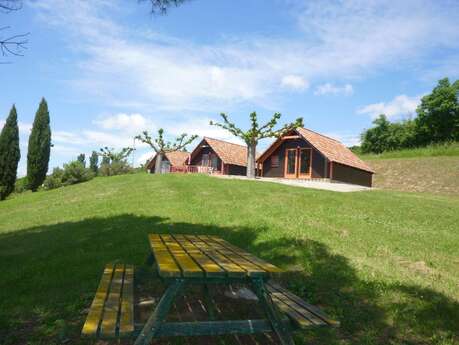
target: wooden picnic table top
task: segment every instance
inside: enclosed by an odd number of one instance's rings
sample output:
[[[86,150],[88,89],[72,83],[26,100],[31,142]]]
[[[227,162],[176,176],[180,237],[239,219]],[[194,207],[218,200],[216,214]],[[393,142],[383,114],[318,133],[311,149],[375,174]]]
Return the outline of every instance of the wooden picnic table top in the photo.
[[[166,278],[225,278],[268,277],[283,270],[231,244],[217,236],[174,234],[149,234],[149,240],[151,249],[157,264],[159,275]]]

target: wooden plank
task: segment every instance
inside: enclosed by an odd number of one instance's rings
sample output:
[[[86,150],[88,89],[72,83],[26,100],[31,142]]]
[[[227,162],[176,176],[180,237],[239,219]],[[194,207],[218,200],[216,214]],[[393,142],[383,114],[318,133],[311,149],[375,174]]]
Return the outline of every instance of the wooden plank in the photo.
[[[126,265],[125,268],[122,293],[121,300],[121,307],[119,325],[119,335],[124,336],[128,335],[134,331],[134,306],[133,295],[134,273],[134,267],[131,265]]]
[[[174,237],[177,241],[182,247],[193,259],[203,270],[208,277],[220,277],[225,276],[225,271],[213,260],[207,256],[190,241],[183,236],[178,235]]]
[[[82,331],[82,336],[96,336],[98,331],[100,322],[102,318],[104,306],[108,293],[113,274],[114,266],[111,264],[107,264],[105,268],[97,290],[84,325]]]
[[[276,306],[291,319],[300,327],[304,327],[304,328],[308,327],[312,325],[312,322],[305,318],[295,310],[291,308],[287,305],[282,302],[276,295],[270,294],[273,301]]]
[[[238,247],[231,244],[223,239],[216,236],[209,236],[212,240],[218,242],[222,246],[238,254],[247,260],[258,266],[264,270],[271,273],[281,273],[282,271],[281,269],[261,259]]]
[[[104,309],[103,318],[101,323],[100,332],[100,337],[115,337],[120,306],[120,301],[122,285],[123,281],[124,269],[124,265],[118,263],[115,267],[113,278],[111,284],[109,293]]]
[[[219,266],[223,268],[228,276],[229,277],[233,277],[238,278],[243,277],[247,275],[247,271],[215,250],[214,248],[205,242],[200,238],[196,236],[191,236],[187,235],[186,238],[190,240],[193,244],[209,257],[216,262]]]
[[[256,265],[247,260],[242,256],[238,253],[235,252],[227,248],[221,244],[216,241],[212,238],[205,236],[198,236],[202,239],[205,240],[208,244],[216,249],[219,253],[223,255],[227,258],[235,263],[246,271],[249,276],[264,276],[268,275],[268,272]]]
[[[176,263],[173,257],[161,239],[159,235],[155,234],[150,234],[149,237],[150,244],[158,269],[159,275],[162,277],[180,277],[182,274],[180,269]]]
[[[182,275],[185,277],[204,277],[204,272],[198,265],[171,235],[161,235],[162,239],[182,271]]]
[[[310,304],[303,300],[302,299],[273,281],[269,281],[266,285],[268,289],[274,289],[282,293],[292,300],[320,318],[327,323],[332,326],[339,326],[340,323],[337,321],[332,319],[327,315],[318,307]]]

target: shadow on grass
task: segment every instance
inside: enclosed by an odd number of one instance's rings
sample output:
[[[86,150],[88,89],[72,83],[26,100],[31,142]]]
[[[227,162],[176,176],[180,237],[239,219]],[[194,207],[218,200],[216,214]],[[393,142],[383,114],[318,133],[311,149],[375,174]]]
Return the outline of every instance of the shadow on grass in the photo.
[[[295,269],[282,278],[284,285],[308,301],[321,306],[333,317],[341,322],[340,329],[316,329],[296,333],[297,343],[332,344],[452,344],[459,340],[459,303],[433,290],[412,285],[393,284],[377,281],[365,281],[360,279],[345,257],[331,253],[325,245],[316,241],[281,238],[263,242],[256,240],[261,231],[245,227],[220,227],[198,224],[172,222],[168,219],[159,217],[143,217],[127,214],[106,218],[93,218],[75,222],[68,222],[34,228],[12,233],[0,235],[0,271],[2,275],[0,282],[0,338],[3,344],[17,344],[28,343],[45,344],[60,343],[61,339],[71,339],[68,343],[76,344],[83,343],[78,337],[89,304],[97,287],[103,267],[109,262],[124,262],[142,266],[149,251],[147,233],[215,234],[281,267]]]

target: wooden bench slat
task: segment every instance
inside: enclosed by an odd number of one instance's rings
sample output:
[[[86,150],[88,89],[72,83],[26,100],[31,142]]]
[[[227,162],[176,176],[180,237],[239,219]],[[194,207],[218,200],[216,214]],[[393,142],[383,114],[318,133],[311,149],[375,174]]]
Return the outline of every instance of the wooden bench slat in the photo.
[[[100,322],[102,318],[104,306],[109,289],[113,274],[114,268],[113,264],[108,264],[105,268],[100,282],[94,298],[84,325],[82,331],[82,336],[96,336],[98,331]]]
[[[305,318],[295,310],[281,301],[282,300],[278,299],[276,295],[270,294],[272,299],[274,303],[282,312],[286,314],[300,326],[305,328],[311,326],[312,322],[309,320]]]
[[[207,256],[197,247],[183,236],[174,236],[178,242],[183,248],[202,268],[206,274],[206,276],[213,277],[218,277],[225,276],[225,271],[213,260]]]
[[[267,271],[245,259],[244,257],[237,253],[224,246],[220,243],[217,242],[212,238],[208,236],[198,236],[207,242],[211,246],[215,248],[218,252],[226,257],[248,272],[246,273],[250,276],[264,276],[268,274]]]
[[[200,277],[204,276],[204,272],[202,270],[190,256],[179,244],[172,236],[168,235],[161,235],[162,239],[175,259],[181,270],[183,276],[188,277]]]
[[[170,252],[168,250],[166,246],[162,241],[159,235],[155,234],[149,234],[150,245],[153,252],[160,276],[165,277],[181,277],[181,271]]]
[[[133,302],[134,267],[131,265],[126,265],[125,269],[122,294],[121,299],[121,306],[119,326],[119,335],[124,336],[128,335],[134,331],[134,300]]]
[[[115,337],[120,306],[121,289],[122,289],[124,270],[124,265],[120,264],[116,264],[114,273],[108,297],[105,305],[103,317],[100,329],[100,336],[105,337]]]
[[[277,283],[272,281],[271,281],[266,285],[282,293],[295,302],[315,315],[320,318],[328,324],[332,326],[339,326],[340,323],[337,321],[332,319],[327,315],[318,307],[310,304],[305,301],[288,290],[284,288]]]

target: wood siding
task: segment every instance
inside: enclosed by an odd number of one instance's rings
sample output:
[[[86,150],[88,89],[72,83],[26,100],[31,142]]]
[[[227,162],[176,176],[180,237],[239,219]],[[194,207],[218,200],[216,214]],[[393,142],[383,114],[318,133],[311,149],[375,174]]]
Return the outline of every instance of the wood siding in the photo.
[[[362,170],[334,162],[333,161],[332,174],[332,179],[336,181],[365,186],[370,187],[372,186],[372,173]]]

